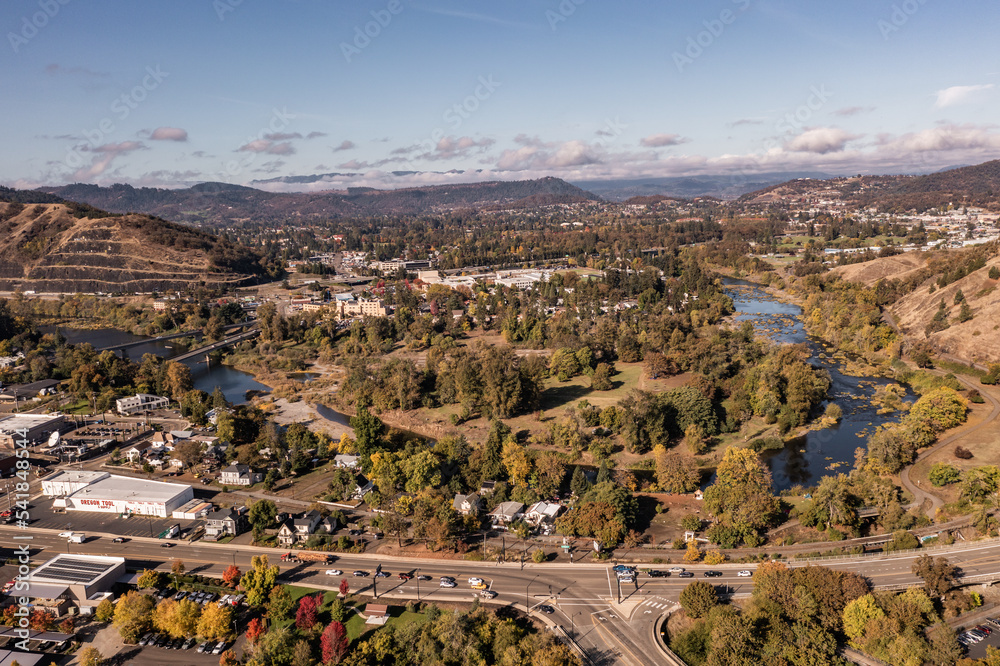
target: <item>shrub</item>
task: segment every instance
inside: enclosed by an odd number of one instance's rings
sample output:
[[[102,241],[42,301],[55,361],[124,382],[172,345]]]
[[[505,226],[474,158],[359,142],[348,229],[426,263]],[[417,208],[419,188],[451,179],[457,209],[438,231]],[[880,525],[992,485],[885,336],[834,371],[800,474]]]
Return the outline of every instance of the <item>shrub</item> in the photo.
[[[956,446],[954,452],[954,457],[961,459],[970,459],[974,456],[969,450],[965,448],[960,446]]]
[[[681,525],[685,530],[692,531],[697,531],[701,529],[702,521],[699,517],[693,514],[688,514],[681,520]]]
[[[943,463],[935,463],[931,468],[929,474],[929,479],[935,487],[940,487],[957,482],[960,478],[960,473],[958,469],[950,465]]]
[[[714,565],[721,564],[726,561],[726,556],[721,551],[715,550],[711,550],[705,554],[704,560],[705,564]]]

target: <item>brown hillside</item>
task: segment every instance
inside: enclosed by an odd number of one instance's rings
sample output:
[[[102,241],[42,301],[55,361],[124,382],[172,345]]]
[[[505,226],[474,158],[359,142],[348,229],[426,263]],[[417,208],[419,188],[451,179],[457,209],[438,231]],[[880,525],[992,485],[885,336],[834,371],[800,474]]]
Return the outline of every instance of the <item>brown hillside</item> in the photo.
[[[925,339],[925,329],[937,311],[942,298],[948,310],[951,326],[945,330],[936,332],[927,337],[938,350],[967,361],[984,364],[1000,362],[1000,291],[997,280],[990,280],[987,273],[992,265],[1000,266],[1000,257],[995,256],[988,260],[986,266],[930,294],[928,292],[933,280],[929,279],[914,291],[901,299],[889,310],[902,331],[912,340]],[[961,306],[954,304],[954,296],[961,289],[973,312],[973,319],[963,323],[955,322]]]
[[[73,205],[0,203],[0,290],[34,290],[38,292],[142,292],[187,289],[203,284],[209,288],[246,283],[262,270],[256,255],[209,234],[143,215],[112,215],[92,209],[83,211]]]
[[[877,259],[872,261],[836,267],[830,272],[839,275],[846,281],[859,282],[872,286],[881,279],[895,279],[902,278],[919,269],[925,265],[926,257],[923,252],[910,252],[890,257]]]

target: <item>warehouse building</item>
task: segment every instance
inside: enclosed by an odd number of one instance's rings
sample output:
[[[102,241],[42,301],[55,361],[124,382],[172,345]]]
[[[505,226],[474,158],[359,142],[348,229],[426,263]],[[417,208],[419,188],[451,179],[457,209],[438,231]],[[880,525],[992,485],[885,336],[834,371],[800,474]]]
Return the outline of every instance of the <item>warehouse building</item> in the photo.
[[[63,472],[50,480],[43,482],[43,494],[55,497],[53,508],[74,511],[113,513],[125,515],[146,515],[166,518],[171,516],[173,511],[193,500],[193,490],[190,485],[167,483],[99,473],[89,480],[84,477],[73,478],[69,472]]]
[[[82,609],[92,609],[103,599],[109,597],[111,587],[126,574],[125,558],[77,554],[61,553],[33,570],[28,580],[28,589],[17,593],[35,601],[34,605],[64,612],[66,603],[72,603]]]
[[[105,472],[85,470],[63,470],[42,481],[43,494],[55,497],[69,495],[78,491],[93,483],[111,477],[109,473]]]
[[[21,439],[27,439],[29,447],[47,440],[53,432],[57,432],[63,427],[64,419],[63,414],[18,414],[0,419],[0,449],[14,450],[15,446]]]

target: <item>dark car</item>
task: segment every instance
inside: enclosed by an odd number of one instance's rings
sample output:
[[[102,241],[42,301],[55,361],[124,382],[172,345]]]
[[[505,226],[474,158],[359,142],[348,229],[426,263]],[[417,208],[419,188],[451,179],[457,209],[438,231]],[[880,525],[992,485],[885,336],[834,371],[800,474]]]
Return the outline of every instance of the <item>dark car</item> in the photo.
[[[170,542],[165,542],[160,545],[161,548],[169,548],[173,547],[174,544]]]
[[[124,543],[128,540],[127,539],[123,537],[116,537],[112,540],[113,542],[114,543]]]
[[[401,573],[397,575],[399,579],[404,581],[412,579],[414,577],[410,574],[406,573]]]
[[[695,575],[691,572],[685,571],[680,573],[679,572],[678,577],[685,578],[691,578]]]
[[[669,577],[670,573],[666,571],[660,570],[648,570],[648,576],[652,578]]]
[[[390,574],[381,570],[376,572],[375,577],[378,578],[384,578],[389,577]]]
[[[369,572],[360,570],[357,570],[353,572],[353,576],[358,577],[365,577],[369,576]]]
[[[554,608],[548,605],[541,605],[536,608],[541,612],[547,614],[552,614],[556,611]]]
[[[719,571],[710,570],[703,573],[704,577],[721,577],[723,574]]]
[[[420,581],[428,581],[432,580],[432,577],[427,575],[419,575],[415,578]]]

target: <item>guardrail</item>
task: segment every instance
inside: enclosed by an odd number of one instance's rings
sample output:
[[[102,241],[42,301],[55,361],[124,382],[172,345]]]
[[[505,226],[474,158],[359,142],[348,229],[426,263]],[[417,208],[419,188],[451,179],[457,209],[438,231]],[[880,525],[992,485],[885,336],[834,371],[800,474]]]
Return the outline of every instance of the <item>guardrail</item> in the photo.
[[[1000,545],[1000,537],[988,537],[982,539],[955,544],[946,544],[928,546],[914,549],[897,550],[888,552],[866,553],[838,555],[782,558],[779,560],[788,563],[806,561],[857,560],[893,557],[910,554],[934,553],[956,551],[967,548],[972,545],[988,546],[992,543]]]

